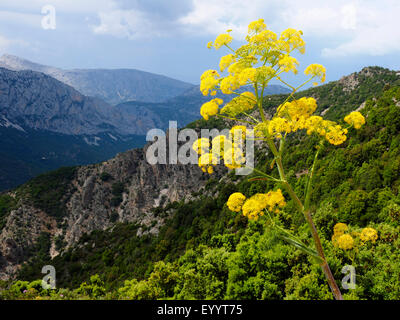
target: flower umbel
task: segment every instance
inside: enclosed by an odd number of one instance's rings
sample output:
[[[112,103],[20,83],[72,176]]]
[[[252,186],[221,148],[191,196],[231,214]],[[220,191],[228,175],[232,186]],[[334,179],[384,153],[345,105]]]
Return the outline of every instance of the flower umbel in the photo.
[[[344,118],[344,121],[349,124],[353,126],[354,126],[355,129],[360,129],[362,125],[366,124],[365,123],[365,119],[361,113],[359,112],[353,111],[355,112],[352,112]]]

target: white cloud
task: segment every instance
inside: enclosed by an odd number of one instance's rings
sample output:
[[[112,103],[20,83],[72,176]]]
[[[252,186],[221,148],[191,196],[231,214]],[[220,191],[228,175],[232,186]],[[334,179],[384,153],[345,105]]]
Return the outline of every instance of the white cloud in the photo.
[[[68,13],[95,13],[99,10],[105,10],[113,4],[108,0],[43,0],[1,0],[1,5],[4,10],[12,10],[22,12],[27,12],[35,14],[40,14],[42,7],[46,5],[52,5],[61,12]]]
[[[94,33],[111,35],[120,38],[136,39],[143,37],[146,35],[157,36],[161,35],[161,30],[157,30],[145,16],[140,12],[132,10],[114,10],[107,13],[103,12],[99,12],[100,25],[92,26]]]
[[[306,38],[323,46],[321,53],[325,56],[346,56],[363,54],[372,55],[381,55],[400,51],[400,0],[344,0],[326,1],[304,0],[254,0],[250,1],[236,0],[150,0],[146,1],[134,0],[18,0],[1,0],[0,20],[9,24],[11,20],[30,25],[41,25],[36,22],[41,18],[41,7],[50,3],[57,9],[57,15],[71,15],[89,17],[86,22],[82,17],[82,23],[90,28],[96,34],[106,34],[117,37],[132,39],[158,37],[203,36],[201,35],[214,36],[228,29],[233,29],[233,35],[242,37],[246,32],[248,23],[259,18],[264,18],[268,26],[275,31],[280,31],[288,27],[303,29]],[[98,23],[94,25],[93,18],[97,18]]]
[[[17,39],[10,39],[0,34],[0,54],[4,53],[5,52],[13,46],[16,46],[25,47],[29,45],[29,43],[23,40]]]
[[[301,1],[287,0],[254,1],[250,3],[239,0],[224,0],[220,1],[208,0],[194,0],[194,9],[179,21],[193,32],[207,33],[214,35],[231,28],[237,31],[237,35],[243,35],[249,22],[261,17],[265,19],[267,25],[280,30],[290,27],[301,29],[308,39],[312,38],[325,44],[331,42],[334,46],[324,48],[321,53],[326,56],[342,56],[363,54],[372,55],[380,55],[400,51],[400,0],[383,0],[379,1],[367,0],[352,0],[323,1],[305,0]]]
[[[0,36],[0,52],[6,51],[10,44],[10,40],[1,35]]]

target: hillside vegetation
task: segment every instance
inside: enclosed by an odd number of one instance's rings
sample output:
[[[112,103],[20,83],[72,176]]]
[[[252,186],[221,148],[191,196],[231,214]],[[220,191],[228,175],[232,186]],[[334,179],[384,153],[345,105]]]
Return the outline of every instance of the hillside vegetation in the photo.
[[[273,188],[272,183],[267,181],[248,181],[248,177],[238,177],[232,172],[219,181],[211,175],[209,181],[193,200],[170,203],[165,206],[153,209],[158,216],[168,218],[157,236],[137,236],[138,225],[118,222],[111,230],[93,232],[82,237],[77,245],[51,260],[48,255],[49,245],[45,233],[35,249],[37,254],[20,270],[17,283],[4,283],[0,297],[7,299],[19,298],[72,299],[78,298],[139,299],[333,299],[319,266],[301,251],[278,239],[265,220],[249,221],[244,217],[228,210],[225,203],[232,192],[241,192],[247,197]],[[311,202],[314,221],[318,229],[328,262],[339,285],[344,276],[341,272],[344,265],[353,265],[356,271],[356,290],[342,290],[346,299],[400,299],[400,240],[398,236],[400,228],[400,84],[395,72],[373,67],[335,82],[301,92],[297,96],[312,96],[317,99],[320,112],[325,110],[328,117],[339,122],[343,115],[362,106],[360,111],[366,119],[366,124],[359,130],[352,129],[351,138],[338,147],[328,146],[321,152],[316,168]],[[288,141],[285,160],[289,181],[301,195],[306,183],[306,173],[313,161],[313,137],[297,134]],[[347,224],[355,239],[363,227],[372,227],[378,231],[378,238],[376,242],[357,243],[352,250],[342,250],[332,244],[333,226],[339,222]],[[307,245],[310,238],[305,220],[295,209],[290,200],[274,221],[291,230]],[[54,265],[57,271],[57,286],[65,289],[42,290],[36,280],[42,277],[40,270],[44,264]],[[270,170],[271,155],[263,148],[258,148],[256,156],[257,169],[276,176],[276,169]],[[264,109],[275,108],[285,95],[266,97]],[[13,201],[3,196],[0,202],[0,217],[6,215]],[[220,120],[210,120],[206,126],[224,126]],[[204,120],[199,120],[190,127],[204,127]],[[30,184],[40,189],[36,182]]]

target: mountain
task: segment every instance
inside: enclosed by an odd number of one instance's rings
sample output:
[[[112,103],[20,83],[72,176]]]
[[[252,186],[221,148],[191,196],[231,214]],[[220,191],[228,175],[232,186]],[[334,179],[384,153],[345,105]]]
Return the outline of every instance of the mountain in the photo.
[[[109,288],[119,288],[128,278],[136,291],[130,295],[137,298],[228,299],[322,299],[330,297],[326,284],[320,282],[320,269],[309,265],[307,257],[293,247],[277,242],[261,223],[248,223],[247,219],[226,209],[225,202],[231,193],[239,191],[249,196],[272,187],[269,181],[248,182],[246,177],[236,176],[219,167],[214,175],[209,176],[193,165],[151,165],[144,159],[148,145],[143,149],[131,150],[99,164],[72,168],[65,168],[39,176],[16,189],[0,195],[0,275],[5,280],[18,274],[19,279],[32,280],[43,277],[40,272],[43,265],[50,264],[56,267],[58,285],[76,288],[94,274],[99,273]],[[315,190],[312,197],[313,213],[329,258],[335,275],[339,279],[342,266],[350,262],[344,254],[331,246],[332,227],[337,222],[345,222],[356,228],[372,223],[380,235],[375,252],[369,251],[368,246],[360,248],[360,267],[356,267],[361,290],[353,293],[359,298],[383,299],[398,294],[399,261],[400,203],[399,193],[400,159],[399,139],[400,125],[400,77],[396,72],[376,67],[370,67],[336,81],[298,93],[297,98],[306,95],[316,97],[320,106],[317,113],[329,114],[332,120],[342,119],[342,113],[358,109],[366,116],[367,122],[361,131],[352,132],[350,140],[337,147],[329,147],[331,152],[323,152],[315,172]],[[310,166],[310,157],[314,154],[312,136],[295,136],[287,141],[284,163],[288,169],[288,179],[300,189],[306,184],[306,176],[301,174]],[[290,200],[278,219],[299,234],[300,239],[308,239],[304,218],[296,213]],[[256,153],[256,165],[259,170],[270,171],[271,156],[263,146]],[[271,113],[288,95],[273,95],[264,99],[265,112]],[[381,288],[381,270],[394,270],[393,275]],[[189,124],[193,128],[203,128],[204,120]],[[211,120],[214,124],[225,126],[223,122]],[[125,291],[115,292],[115,296],[123,295]],[[151,282],[161,277],[160,284]]]
[[[152,120],[155,128],[167,128],[169,121],[178,121],[178,127],[182,127],[199,118],[199,111],[202,104],[214,98],[209,96],[203,96],[198,85],[193,87],[189,89],[182,94],[167,100],[161,103],[148,103],[137,101],[131,101],[119,104],[116,107],[134,116],[140,115],[144,118],[148,118]],[[271,85],[264,90],[264,95],[282,94],[286,94],[291,91],[281,85]],[[214,97],[222,98],[225,103],[236,97],[234,95],[226,95],[219,93]],[[238,91],[239,93],[250,90],[246,87],[241,87]]]
[[[11,55],[5,54],[0,59],[0,66],[15,71],[30,70],[44,73],[76,89],[84,95],[99,98],[113,105],[127,101],[161,102],[178,95],[193,87],[194,85],[164,76],[133,69],[81,69],[65,70],[49,66],[39,64]]]
[[[43,73],[29,70],[14,71],[0,67],[0,142],[2,146],[0,153],[1,162],[0,167],[0,191],[11,188],[26,181],[39,173],[69,165],[82,165],[106,160],[119,152],[144,145],[146,132],[153,128],[167,129],[170,120],[177,120],[180,128],[199,118],[198,111],[202,103],[211,99],[201,94],[197,85],[181,95],[170,99],[163,103],[137,102],[126,102],[114,107],[99,99],[85,96],[75,89]],[[288,92],[283,87],[274,86],[267,92],[272,93]],[[227,101],[234,96],[221,96]]]
[[[145,140],[143,133],[150,127],[145,122],[110,105],[99,99],[84,96],[73,88],[53,78],[42,73],[31,71],[16,71],[0,68],[0,173],[0,190],[11,188],[26,181],[39,173],[55,169],[64,165],[74,165],[87,164],[102,161],[113,156],[117,153],[131,148],[144,146]]]

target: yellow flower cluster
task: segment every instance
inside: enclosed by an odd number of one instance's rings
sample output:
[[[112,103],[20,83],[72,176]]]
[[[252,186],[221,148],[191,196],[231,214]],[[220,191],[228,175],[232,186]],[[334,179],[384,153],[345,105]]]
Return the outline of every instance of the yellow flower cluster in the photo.
[[[226,34],[222,34],[218,35],[214,42],[209,42],[207,45],[208,48],[211,48],[213,45],[214,47],[214,48],[218,50],[220,48],[225,45],[227,45],[231,43],[233,39],[231,35],[228,33],[224,33]]]
[[[303,32],[300,30],[296,30],[292,28],[289,28],[282,32],[279,39],[285,46],[284,50],[289,53],[296,49],[302,54],[306,53],[305,52],[305,43],[303,39],[302,38]]]
[[[245,162],[245,157],[243,152],[241,148],[236,146],[233,144],[231,148],[226,148],[223,155],[224,161],[225,166],[229,169],[234,169],[241,168],[242,166]]]
[[[322,136],[324,136],[331,144],[338,145],[342,143],[346,140],[347,129],[342,128],[341,126],[332,121],[328,121],[319,116],[312,116],[313,112],[317,109],[317,104],[315,98],[307,98],[303,97],[303,98],[282,104],[278,108],[275,117],[273,118],[267,123],[263,125],[257,125],[255,128],[256,135],[260,136],[264,133],[268,132],[268,134],[277,138],[281,138],[284,133],[296,132],[297,130],[306,129],[309,135],[315,132]],[[269,130],[265,130],[267,126]]]
[[[347,233],[349,228],[346,224],[342,223],[337,223],[333,228],[334,233],[332,237],[332,241],[334,245],[344,250],[348,250],[352,249],[355,245],[357,243],[361,245],[370,240],[373,244],[378,238],[378,234],[376,230],[372,228],[368,227],[362,229],[361,233],[357,232],[351,233],[357,238],[357,242],[350,234]]]
[[[374,243],[378,238],[378,234],[376,230],[372,228],[368,227],[367,227],[363,229],[360,235],[360,237],[361,241],[365,242],[370,241]]]
[[[204,153],[199,157],[198,164],[200,168],[201,168],[203,172],[208,172],[206,173],[212,174],[214,171],[213,166],[217,165],[219,161],[220,160],[211,153]]]
[[[240,212],[246,198],[242,193],[238,192],[231,194],[227,202],[227,205],[230,210],[234,212]]]
[[[334,226],[334,233],[332,237],[332,241],[334,245],[335,246],[340,248],[344,250],[349,250],[353,248],[354,246],[354,241],[353,237],[349,234],[345,233],[348,229],[347,225],[343,223],[339,223]]]
[[[348,234],[344,234],[340,236],[339,236],[337,240],[338,247],[344,250],[349,250],[353,248],[354,246],[354,240],[352,236]]]
[[[219,104],[220,106],[223,102],[223,100],[219,98],[215,98],[215,99],[205,103],[201,106],[200,113],[206,121],[207,120],[208,120],[210,116],[214,116],[214,115],[218,114],[219,108]]]
[[[344,121],[349,124],[354,126],[355,129],[360,129],[363,124],[365,124],[365,119],[361,113],[354,111],[356,112],[352,112],[344,118]]]
[[[339,145],[343,143],[347,138],[346,133],[347,135],[347,129],[343,129],[340,125],[331,125],[327,127],[325,137],[328,141],[330,143],[334,145]]]
[[[291,123],[286,119],[279,117],[275,117],[269,122],[268,127],[268,131],[269,135],[276,136],[274,137],[280,138],[282,137],[282,133],[284,132],[289,133],[292,131],[291,128]]]
[[[309,98],[304,97],[297,100],[291,102],[287,102],[284,104],[279,106],[277,110],[278,116],[285,116],[292,120],[296,120],[302,117],[309,118],[317,108],[317,104],[315,99],[311,97]]]
[[[233,169],[241,168],[245,162],[245,156],[242,150],[246,135],[246,126],[236,126],[231,129],[228,137],[221,135],[214,137],[211,142],[208,138],[200,138],[193,143],[192,148],[200,155],[198,164],[200,168],[202,168],[203,172],[213,173],[212,167],[218,164],[223,158],[226,168]],[[211,150],[209,149],[211,144]]]
[[[238,83],[241,85],[239,86],[243,86],[249,83],[253,83],[256,79],[257,71],[255,68],[246,68],[242,71],[241,71],[237,78],[238,78]]]
[[[295,58],[288,55],[284,55],[279,59],[278,64],[279,65],[281,70],[285,72],[289,72],[291,71],[295,74],[297,74],[297,67],[299,64],[298,60]]]
[[[248,34],[253,34],[258,33],[266,29],[267,27],[265,23],[264,24],[264,19],[258,19],[258,20],[251,22],[248,26]]]
[[[192,147],[196,152],[197,153],[201,155],[201,154],[206,153],[208,152],[210,145],[210,140],[206,138],[200,138],[193,143]]]
[[[224,106],[221,110],[221,114],[226,114],[233,117],[243,112],[253,109],[257,101],[256,98],[253,93],[249,92],[244,92],[239,96],[233,99]]]
[[[312,115],[317,108],[317,104],[315,98],[307,98],[303,97],[303,98],[289,102],[287,102],[279,106],[275,115],[271,120],[255,125],[255,132],[256,136],[265,136],[269,135],[280,139],[284,133],[296,132],[297,130],[306,129],[309,136],[314,132],[324,137],[330,143],[334,145],[339,145],[346,141],[348,130],[335,122],[326,120],[319,116],[314,116]],[[361,125],[365,123],[364,117],[358,112],[352,112],[343,120],[352,125],[357,129],[361,127]]]
[[[221,79],[220,84],[220,89],[223,94],[230,94],[234,93],[234,91],[240,88],[240,85],[239,80],[237,77],[230,75]]]
[[[222,72],[227,68],[233,63],[235,62],[235,56],[233,54],[229,54],[222,57],[221,57],[219,65],[221,72]]]
[[[263,216],[266,209],[270,212],[279,212],[279,208],[285,207],[286,203],[282,192],[279,188],[277,191],[270,191],[267,193],[258,193],[247,199],[243,194],[239,193],[235,193],[230,196],[227,202],[227,206],[231,211],[238,212],[242,211],[243,215],[253,220],[257,220],[261,216]]]
[[[243,142],[245,140],[246,136],[247,129],[246,126],[240,125],[235,125],[237,126],[233,126],[230,130],[230,134],[234,142],[239,143]]]
[[[264,47],[266,43],[270,43],[272,45],[277,41],[277,37],[276,33],[270,30],[264,30],[259,33],[254,35],[254,36],[248,38],[248,42],[251,44],[258,46],[263,45]],[[259,52],[256,53],[259,54]]]
[[[201,81],[201,90],[204,95],[215,94],[215,90],[218,86],[222,93],[227,94],[231,94],[242,86],[256,82],[266,83],[275,76],[277,72],[293,72],[297,74],[298,60],[290,55],[295,49],[304,54],[305,47],[305,43],[302,37],[302,32],[294,29],[288,29],[282,32],[279,38],[276,33],[268,29],[263,19],[259,19],[250,23],[248,27],[247,43],[238,48],[236,51],[222,57],[219,65],[221,72],[228,71],[228,75],[221,78],[216,72],[202,76]],[[208,43],[206,47],[218,49],[225,45],[229,47],[233,39],[228,30],[227,33],[220,34],[215,40]],[[261,61],[262,67],[254,68]],[[271,66],[266,65],[267,61]]]
[[[326,68],[319,64],[311,64],[305,69],[304,74],[306,75],[310,75],[314,77],[316,77],[320,79],[321,83],[325,82],[326,78]],[[314,85],[316,85],[319,83],[314,82]]]
[[[200,79],[201,80],[200,85],[200,90],[204,96],[207,96],[211,90],[211,95],[215,95],[216,93],[215,87],[219,84],[219,80],[220,76],[216,70],[206,70],[202,75]]]
[[[348,230],[348,226],[344,223],[337,223],[334,227],[333,232],[334,230],[334,234],[338,235],[342,235]]]

